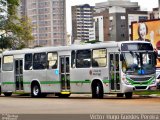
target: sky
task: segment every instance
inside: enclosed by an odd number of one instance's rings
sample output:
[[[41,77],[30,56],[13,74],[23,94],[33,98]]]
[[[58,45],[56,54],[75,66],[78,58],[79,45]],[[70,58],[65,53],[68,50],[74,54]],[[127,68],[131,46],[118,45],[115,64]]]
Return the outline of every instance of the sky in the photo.
[[[71,6],[84,4],[88,4],[94,6],[95,6],[95,3],[105,2],[108,0],[66,0],[66,11],[67,27],[67,31],[70,35],[71,33],[71,26],[72,28],[71,21]],[[138,3],[141,8],[141,10],[146,10],[151,11],[153,7],[154,8],[158,7],[158,0],[129,0],[132,2],[138,2]]]

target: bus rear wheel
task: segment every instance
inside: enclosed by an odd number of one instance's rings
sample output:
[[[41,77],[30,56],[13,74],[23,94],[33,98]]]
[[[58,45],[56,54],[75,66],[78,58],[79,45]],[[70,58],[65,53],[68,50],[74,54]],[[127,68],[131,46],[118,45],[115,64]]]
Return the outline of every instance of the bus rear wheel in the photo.
[[[31,97],[32,97],[36,98],[41,97],[41,90],[39,85],[37,84],[33,84],[31,88]]]
[[[92,98],[97,98],[102,99],[103,97],[103,87],[101,83],[102,82],[95,82],[97,83],[93,83],[92,90]]]
[[[132,92],[129,92],[125,93],[126,100],[127,99],[131,99],[132,97]]]
[[[4,92],[6,93],[2,93],[6,96],[7,96],[7,97],[12,95],[12,92]]]

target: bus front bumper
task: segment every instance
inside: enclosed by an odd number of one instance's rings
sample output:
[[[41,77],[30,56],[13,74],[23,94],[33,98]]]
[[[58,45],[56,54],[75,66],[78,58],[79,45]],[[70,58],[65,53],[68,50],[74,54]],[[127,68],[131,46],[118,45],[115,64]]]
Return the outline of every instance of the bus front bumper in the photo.
[[[123,84],[122,91],[122,93],[130,92],[137,91],[141,91],[152,90],[156,90],[157,89],[157,85],[155,84],[154,84],[147,86],[139,86],[129,85]]]

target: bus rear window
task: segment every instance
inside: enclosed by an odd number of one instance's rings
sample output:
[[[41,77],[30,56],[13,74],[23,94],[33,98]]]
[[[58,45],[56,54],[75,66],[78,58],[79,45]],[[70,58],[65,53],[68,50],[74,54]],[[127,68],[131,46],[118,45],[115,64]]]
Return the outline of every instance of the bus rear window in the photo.
[[[13,69],[13,56],[4,56],[3,59],[3,66],[2,64],[3,71],[12,71]]]

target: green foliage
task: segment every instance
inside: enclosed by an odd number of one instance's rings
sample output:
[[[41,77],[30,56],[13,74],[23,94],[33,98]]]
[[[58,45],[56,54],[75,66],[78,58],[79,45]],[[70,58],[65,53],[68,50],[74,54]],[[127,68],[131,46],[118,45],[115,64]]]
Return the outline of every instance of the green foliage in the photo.
[[[89,43],[93,44],[101,41],[96,40],[93,40],[91,41],[87,41],[84,43]]]
[[[160,95],[160,91],[158,90],[154,90],[156,91],[140,91],[134,92],[134,94],[139,95],[150,95],[155,94]]]
[[[0,5],[4,7],[1,7],[0,10],[0,35],[2,36],[3,33],[3,37],[1,37],[0,41],[0,47],[3,48],[7,48],[19,49],[30,46],[29,45],[29,41],[33,40],[35,38],[32,35],[32,28],[30,20],[26,17],[28,16],[22,16],[20,19],[17,15],[17,8],[19,5],[19,0],[0,0]]]
[[[0,48],[4,49],[9,48],[13,47],[12,46],[12,43],[11,42],[12,38],[8,37],[3,37],[3,35],[1,35],[0,46]]]

